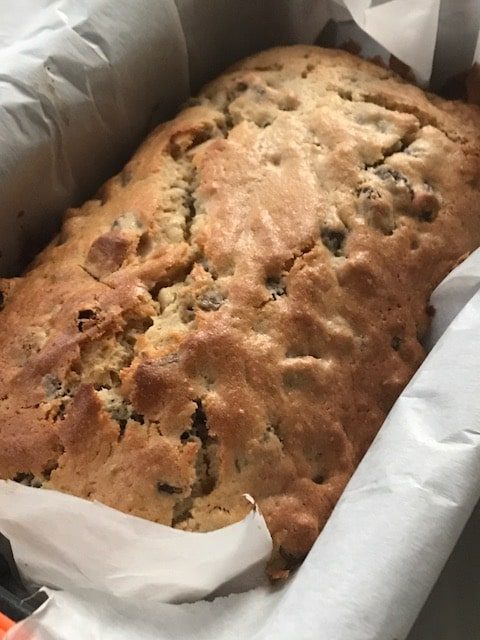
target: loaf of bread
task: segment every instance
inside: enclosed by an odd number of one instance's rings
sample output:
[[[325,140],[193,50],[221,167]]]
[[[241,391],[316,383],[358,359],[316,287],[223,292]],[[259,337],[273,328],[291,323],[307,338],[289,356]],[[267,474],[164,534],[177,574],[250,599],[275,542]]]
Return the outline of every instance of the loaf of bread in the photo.
[[[281,577],[307,554],[393,403],[425,356],[420,342],[429,324],[431,291],[457,262],[480,244],[480,116],[477,107],[444,101],[402,81],[392,72],[344,52],[299,46],[267,51],[243,61],[207,87],[175,119],[156,128],[119,175],[111,179],[91,202],[68,211],[60,234],[21,278],[1,282],[3,306],[0,316],[0,476],[102,502],[128,513],[185,530],[208,531],[240,520],[250,508],[242,494],[250,493],[260,505],[275,544],[271,575]]]

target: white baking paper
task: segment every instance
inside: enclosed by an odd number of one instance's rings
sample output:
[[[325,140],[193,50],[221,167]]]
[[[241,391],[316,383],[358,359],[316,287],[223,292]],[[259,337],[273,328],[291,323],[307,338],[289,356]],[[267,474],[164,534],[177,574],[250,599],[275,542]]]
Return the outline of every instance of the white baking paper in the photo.
[[[41,491],[12,482],[0,481],[0,530],[12,543],[20,571],[35,583],[77,592],[102,592],[120,600],[155,605],[160,602],[181,602],[200,599],[211,594],[225,583],[237,578],[253,580],[264,574],[265,564],[271,554],[272,542],[263,518],[255,507],[243,521],[207,534],[185,532],[122,513],[98,503],[91,502],[54,491]]]
[[[479,357],[480,302],[478,256],[464,264],[460,282],[452,277],[433,299],[438,310],[431,342],[448,328],[392,412],[302,568],[282,589],[264,587],[212,601],[178,605],[169,603],[248,587],[254,578],[270,544],[261,516],[253,512],[245,521],[214,534],[190,534],[169,530],[72,497],[5,484],[0,485],[0,527],[10,536],[24,576],[68,591],[49,591],[50,598],[33,617],[9,633],[9,640],[35,628],[37,639],[216,638],[360,640],[404,638],[480,494],[479,439],[480,374],[475,370]],[[446,57],[471,63],[479,30],[472,1],[460,6],[444,0],[347,0],[243,1],[144,0],[140,3],[114,0],[25,0],[4,19],[6,0],[0,0],[0,137],[7,152],[0,155],[0,246],[3,273],[15,272],[42,227],[48,235],[66,203],[83,200],[124,158],[143,134],[149,120],[167,114],[186,96],[188,82],[193,88],[237,58],[273,44],[322,41],[321,31],[330,18],[341,20],[334,41],[341,45],[346,34],[362,45],[365,55],[393,53],[411,67],[420,83],[428,79],[432,66],[438,86],[449,76],[437,61]],[[168,584],[168,563],[174,553],[183,554],[184,564],[170,565],[173,582]],[[175,546],[162,557],[160,548],[171,535]],[[453,26],[468,24],[460,43]],[[349,8],[357,24],[344,22]],[[235,580],[235,575],[247,571],[247,580]],[[463,286],[470,301],[459,298]],[[462,53],[454,55],[452,42]]]
[[[372,2],[368,0],[343,0],[355,21],[367,34],[415,71],[418,81],[424,83],[428,81],[431,73],[437,33],[440,0],[391,0],[387,2]],[[420,33],[422,40],[418,41]]]

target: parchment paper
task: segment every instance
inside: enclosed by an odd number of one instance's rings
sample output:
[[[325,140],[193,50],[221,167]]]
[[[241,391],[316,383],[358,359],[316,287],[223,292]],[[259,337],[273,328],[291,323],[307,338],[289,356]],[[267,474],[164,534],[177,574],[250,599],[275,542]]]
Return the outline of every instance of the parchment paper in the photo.
[[[435,294],[438,309],[431,343],[449,326],[408,388],[398,401],[311,553],[293,579],[280,590],[263,586],[244,594],[184,605],[166,604],[179,599],[193,599],[223,588],[223,592],[248,587],[270,547],[262,519],[255,512],[242,523],[217,533],[216,541],[198,543],[198,534],[181,534],[173,545],[178,551],[189,537],[181,554],[194,579],[174,564],[167,568],[172,548],[162,557],[160,548],[166,538],[180,534],[93,504],[5,483],[0,486],[0,527],[11,539],[25,576],[69,591],[51,593],[49,601],[28,621],[9,633],[8,639],[19,637],[34,626],[37,638],[141,638],[252,638],[350,640],[381,640],[405,637],[480,494],[480,333],[479,255],[470,261]],[[347,33],[363,44],[367,55],[389,51],[411,66],[420,82],[426,83],[435,60],[447,56],[453,45],[461,52],[455,59],[472,63],[478,32],[471,1],[462,8],[437,0],[343,1],[235,1],[149,0],[134,4],[121,0],[19,2],[3,21],[7,0],[0,0],[0,137],[7,152],[0,154],[0,241],[4,273],[16,271],[39,237],[46,237],[57,223],[56,215],[66,204],[82,200],[125,158],[152,119],[167,115],[186,96],[188,82],[193,87],[237,58],[269,45],[314,41],[330,18],[339,19],[338,44]],[[464,23],[470,38],[457,38],[449,25]],[[249,572],[247,581],[230,584],[235,574]],[[435,51],[438,17],[443,49]],[[449,77],[435,68],[437,84]],[[348,9],[358,24],[347,24]],[[467,300],[471,297],[449,327],[451,318]]]
[[[209,595],[228,582],[232,589],[247,588],[256,585],[264,573],[265,563],[271,552],[271,539],[263,519],[255,507],[243,521],[207,534],[185,532],[125,514],[105,506],[54,491],[40,491],[12,482],[0,481],[0,530],[12,541],[19,568],[34,583],[77,592],[102,592],[126,602],[156,605],[160,602],[181,602],[197,600]]]

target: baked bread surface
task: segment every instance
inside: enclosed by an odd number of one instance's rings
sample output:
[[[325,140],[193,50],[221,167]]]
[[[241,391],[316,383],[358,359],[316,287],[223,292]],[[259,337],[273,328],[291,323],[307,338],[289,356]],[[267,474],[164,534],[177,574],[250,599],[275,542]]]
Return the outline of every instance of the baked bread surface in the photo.
[[[477,108],[444,101],[403,82],[390,71],[340,51],[300,46],[271,50],[245,60],[206,87],[190,107],[152,133],[120,174],[109,181],[95,199],[67,213],[61,233],[22,278],[2,282],[4,308],[0,315],[0,476],[97,500],[128,513],[187,530],[208,531],[239,520],[248,511],[244,492],[258,500],[277,550],[270,572],[279,577],[307,553],[392,405],[425,356],[420,341],[428,326],[430,292],[455,264],[480,244],[479,184],[480,118]]]

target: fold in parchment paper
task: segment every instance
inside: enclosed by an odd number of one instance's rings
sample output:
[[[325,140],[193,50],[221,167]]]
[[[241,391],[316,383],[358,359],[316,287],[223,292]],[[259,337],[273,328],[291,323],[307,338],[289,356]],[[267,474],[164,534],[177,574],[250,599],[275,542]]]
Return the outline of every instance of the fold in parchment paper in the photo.
[[[276,591],[264,585],[245,593],[180,606],[171,603],[250,587],[271,546],[261,515],[254,512],[243,522],[213,534],[193,534],[171,530],[68,496],[5,483],[0,484],[0,528],[10,537],[24,576],[66,591],[48,591],[51,597],[33,617],[9,633],[8,639],[26,638],[33,627],[37,639],[228,639],[239,638],[289,640],[293,638],[336,640],[390,640],[404,638],[480,494],[480,412],[479,331],[480,327],[479,258],[477,253],[438,288],[433,301],[438,310],[430,339],[435,348],[395,406],[309,556],[293,579]],[[337,45],[351,38],[363,45],[364,55],[392,53],[412,68],[419,82],[427,81],[432,65],[438,85],[445,79],[435,62],[448,56],[456,73],[471,64],[478,36],[478,12],[470,1],[461,10],[453,1],[411,0],[322,2],[318,0],[241,1],[144,0],[135,4],[122,0],[27,0],[3,15],[0,25],[0,136],[6,150],[0,157],[0,248],[3,274],[17,272],[36,240],[42,241],[56,227],[61,209],[86,197],[125,159],[145,131],[155,109],[157,119],[171,113],[193,88],[237,58],[270,45],[315,41],[329,19],[337,20]],[[342,22],[352,16],[357,24]]]

